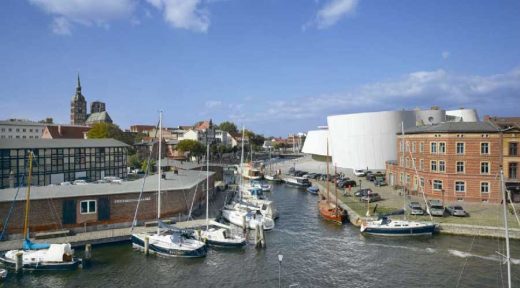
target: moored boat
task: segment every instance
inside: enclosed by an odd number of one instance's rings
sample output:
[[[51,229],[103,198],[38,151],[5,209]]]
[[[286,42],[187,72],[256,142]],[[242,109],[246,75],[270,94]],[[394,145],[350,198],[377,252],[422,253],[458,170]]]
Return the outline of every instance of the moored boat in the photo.
[[[321,200],[319,203],[319,210],[320,214],[324,219],[335,223],[340,225],[344,223],[347,218],[346,212],[342,209],[339,207],[332,205],[326,200]]]
[[[309,193],[314,195],[318,195],[319,191],[319,188],[315,186],[311,186],[307,188],[307,192],[309,192]]]
[[[284,182],[289,185],[299,187],[307,187],[311,186],[311,185],[310,181],[306,178],[300,177],[293,177],[289,176],[284,178]]]
[[[365,234],[377,235],[382,236],[408,236],[431,235],[435,232],[436,226],[434,223],[403,220],[393,220],[385,216],[384,216],[377,220],[362,223],[360,231]]]
[[[169,232],[149,234],[143,233],[136,233],[132,234],[131,239],[133,247],[141,250],[145,248],[145,238],[148,237],[149,245],[149,252],[153,254],[158,254],[163,256],[176,257],[185,257],[189,258],[194,257],[204,257],[207,253],[207,247],[205,243],[194,239],[191,239],[188,233],[183,231],[178,230]]]

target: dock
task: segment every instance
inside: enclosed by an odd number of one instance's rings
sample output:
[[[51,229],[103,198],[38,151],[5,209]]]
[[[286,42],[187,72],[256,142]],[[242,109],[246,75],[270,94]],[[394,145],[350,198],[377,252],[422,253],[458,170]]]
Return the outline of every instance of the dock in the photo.
[[[143,227],[145,226],[135,227],[132,232],[130,227],[78,233],[74,235],[51,238],[40,240],[34,240],[33,243],[47,243],[51,244],[62,243],[70,243],[74,247],[82,247],[87,244],[96,245],[129,241],[132,233],[148,233],[156,231],[157,227],[155,226]],[[171,225],[180,229],[185,229],[201,227],[206,225],[206,219],[198,219],[194,220],[178,222]],[[15,239],[17,240],[0,241],[0,251],[5,251],[10,250],[21,249],[22,245],[23,239]],[[209,221],[214,221],[214,219],[210,217]]]

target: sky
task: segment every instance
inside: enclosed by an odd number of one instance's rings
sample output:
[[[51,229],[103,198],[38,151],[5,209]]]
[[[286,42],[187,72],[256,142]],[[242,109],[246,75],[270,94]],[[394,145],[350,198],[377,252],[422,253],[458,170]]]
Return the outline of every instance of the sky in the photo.
[[[4,0],[0,5],[0,119],[17,118],[36,120],[52,117],[56,123],[68,123],[70,119],[70,100],[74,94],[78,72],[88,105],[95,100],[105,101],[110,117],[124,130],[135,124],[156,124],[159,110],[164,112],[164,126],[186,125],[210,118],[215,122],[232,121],[267,136],[285,136],[289,133],[304,132],[325,124],[328,115],[431,107],[435,105],[446,109],[475,108],[480,115],[520,116],[520,1],[438,0],[379,0],[78,0]]]

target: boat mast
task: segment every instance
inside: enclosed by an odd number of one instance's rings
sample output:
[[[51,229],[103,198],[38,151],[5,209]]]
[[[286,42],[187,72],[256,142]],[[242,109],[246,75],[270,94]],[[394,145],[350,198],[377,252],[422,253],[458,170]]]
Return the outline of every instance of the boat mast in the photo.
[[[326,188],[327,192],[327,200],[326,198],[327,204],[329,201],[329,185],[330,181],[329,176],[329,148],[328,137],[327,140],[327,153],[326,162],[327,184]]]
[[[243,125],[242,133],[241,150],[240,170],[239,185],[239,196],[240,202],[242,201],[242,197],[241,186],[242,182],[243,172],[244,166],[243,168],[244,154],[244,146],[245,130],[245,126]]]
[[[503,206],[503,216],[505,233],[506,249],[506,258],[508,277],[508,287],[510,288],[512,287],[511,280],[511,263],[510,252],[509,235],[507,217],[507,209],[506,192],[504,188],[504,182],[503,169],[501,166],[500,170],[500,174],[501,190]]]
[[[404,133],[404,123],[402,120],[401,125],[401,141],[403,149],[403,156],[405,155],[406,147]],[[406,220],[406,195],[404,185],[402,185],[403,201],[403,211],[404,211],[403,215],[403,219]],[[405,184],[406,182],[407,184],[406,178],[407,180],[406,175],[404,175]],[[402,164],[404,165],[403,162]],[[407,173],[403,173],[405,174]]]
[[[337,191],[337,183],[334,183],[335,191],[335,199],[336,199],[335,204],[336,212],[338,208],[338,203],[337,196],[338,198]],[[337,174],[337,165],[335,162],[334,166],[334,170],[336,176]]]
[[[158,187],[157,208],[157,220],[158,218],[157,234],[159,234],[160,230],[159,219],[160,221],[161,213],[161,165],[162,139],[162,111],[160,111],[159,128],[159,133],[158,154]]]
[[[31,186],[32,166],[32,160],[33,154],[32,150],[30,151],[29,152],[29,169],[28,173],[27,184],[28,188],[26,194],[26,204],[25,211],[24,232],[24,237],[29,238],[28,231],[28,224],[30,205],[30,190]]]
[[[206,231],[209,231],[209,143],[207,143],[207,156],[206,154],[207,160],[207,168],[206,191],[207,192],[206,199]],[[206,140],[207,142],[207,138],[206,136]]]

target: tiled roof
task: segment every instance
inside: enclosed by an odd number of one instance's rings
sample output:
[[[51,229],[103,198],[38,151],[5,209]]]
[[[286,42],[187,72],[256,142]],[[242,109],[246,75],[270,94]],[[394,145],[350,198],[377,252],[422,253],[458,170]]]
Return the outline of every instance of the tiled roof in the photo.
[[[83,126],[78,126],[56,125],[51,125],[46,127],[46,129],[50,135],[50,139],[84,139],[84,133],[89,131],[91,127]],[[45,136],[45,131],[44,134]]]

